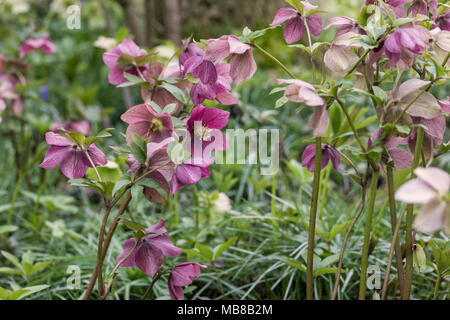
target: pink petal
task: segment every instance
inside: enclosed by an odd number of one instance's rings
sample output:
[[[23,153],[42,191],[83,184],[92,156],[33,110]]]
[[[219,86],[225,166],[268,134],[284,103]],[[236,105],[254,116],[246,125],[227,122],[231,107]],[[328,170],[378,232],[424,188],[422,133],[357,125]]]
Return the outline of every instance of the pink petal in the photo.
[[[148,243],[143,243],[140,247],[136,255],[135,261],[138,268],[148,275],[153,277],[159,269],[163,263],[164,258],[161,250],[158,248]]]
[[[450,187],[450,177],[447,172],[443,171],[442,169],[433,167],[427,168],[416,168],[414,171],[418,178],[423,181],[428,185],[441,194],[445,194],[449,191]]]
[[[438,103],[441,107],[442,111],[445,113],[450,114],[450,97],[445,97],[447,98],[438,101]]]
[[[221,61],[226,58],[230,55],[230,47],[229,42],[227,39],[221,38],[220,39],[216,39],[208,40],[208,43],[204,58],[213,61],[213,60],[218,62]]]
[[[169,280],[168,286],[169,288],[169,292],[172,300],[182,300],[184,299],[184,295],[182,287],[178,286],[174,286],[172,282],[172,278],[170,275]]]
[[[133,238],[129,238],[131,239],[126,240],[123,246],[123,250],[120,254],[116,259],[116,264],[117,264],[123,259],[127,256],[134,246],[137,240]],[[136,254],[139,249],[139,245],[131,254],[120,266],[121,267],[133,267],[135,264],[135,260]]]
[[[412,179],[399,187],[395,194],[395,199],[403,202],[417,204],[423,204],[431,201],[435,199],[437,195],[435,191],[431,189],[428,185],[424,183],[419,179]]]
[[[82,150],[72,149],[62,161],[60,167],[61,171],[67,178],[72,179],[80,178],[84,176],[88,168],[88,162],[85,155],[80,151]]]
[[[269,25],[272,26],[278,25],[284,22],[292,19],[297,17],[298,13],[295,9],[291,8],[282,8],[277,11],[271,24]]]
[[[118,48],[113,48],[115,49],[112,49],[103,53],[102,57],[104,62],[108,67],[112,68],[116,67],[118,59],[122,53]]]
[[[316,137],[323,136],[328,128],[329,120],[328,114],[325,105],[322,106],[314,107],[314,111],[310,118],[308,122],[308,124],[313,130],[313,136]]]
[[[41,168],[50,169],[56,167],[59,163],[63,161],[65,157],[69,154],[72,147],[62,146],[58,146],[50,145],[48,149],[45,157],[43,161],[40,165]]]
[[[427,203],[422,206],[414,221],[414,228],[421,232],[431,233],[438,230],[444,226],[446,211],[446,203],[443,201],[432,201],[434,202]]]
[[[237,54],[232,56],[231,63],[230,75],[235,83],[238,85],[242,84],[247,78],[251,78],[257,70],[257,66],[255,61],[251,50],[247,50],[244,54],[239,55]]]
[[[205,60],[194,70],[193,76],[194,75],[195,77],[199,77],[203,84],[212,84],[216,82],[217,80],[217,73],[216,69],[214,65],[211,61]]]
[[[413,155],[409,152],[405,150],[398,148],[394,148],[388,150],[389,153],[394,162],[397,169],[403,169],[407,168],[411,166],[413,162]]]
[[[159,235],[163,234],[167,232],[167,230],[164,226],[165,222],[163,219],[160,219],[156,224],[146,229],[146,232],[150,233],[154,233],[158,235]]]
[[[47,144],[51,145],[60,146],[72,146],[75,144],[72,142],[68,139],[60,135],[58,135],[53,132],[47,132],[45,135],[46,140]]]
[[[296,17],[298,18],[291,19],[287,24],[284,30],[284,35],[285,41],[289,44],[294,43],[300,40],[303,34],[304,28],[304,26],[303,21],[301,17]]]
[[[320,34],[322,30],[322,21],[321,17],[317,14],[313,14],[311,15],[306,17],[306,22],[308,25],[308,27],[312,35],[316,36],[320,35]]]
[[[135,124],[141,122],[147,122],[151,120],[156,114],[152,109],[151,107],[145,104],[141,104],[132,107],[125,112],[125,113],[120,116],[121,120],[129,124]]]
[[[95,166],[102,166],[106,165],[107,161],[105,154],[94,144],[91,144],[88,148],[88,150],[87,151],[93,162]]]
[[[163,254],[164,255],[170,257],[174,257],[178,255],[182,252],[182,249],[175,246],[173,244],[170,238],[165,234],[152,239],[151,242],[152,245],[160,249]]]

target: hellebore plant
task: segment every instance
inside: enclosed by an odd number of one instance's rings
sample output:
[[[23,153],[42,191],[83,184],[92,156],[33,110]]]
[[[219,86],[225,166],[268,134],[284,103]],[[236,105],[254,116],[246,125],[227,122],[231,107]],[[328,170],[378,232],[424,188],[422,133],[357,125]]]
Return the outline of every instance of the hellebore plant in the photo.
[[[337,299],[346,245],[354,225],[362,214],[366,215],[361,251],[359,299],[366,299],[367,272],[373,228],[372,220],[380,187],[379,178],[387,177],[387,197],[393,233],[382,296],[386,297],[391,264],[395,253],[397,272],[396,287],[404,300],[412,297],[414,230],[429,233],[444,227],[445,232],[449,232],[448,175],[440,169],[428,167],[450,148],[444,143],[445,115],[449,113],[449,97],[438,97],[433,89],[443,85],[449,77],[448,6],[437,6],[436,1],[415,1],[407,8],[408,0],[366,1],[358,19],[347,17],[333,17],[325,25],[325,29],[336,28],[332,42],[312,42],[322,31],[322,10],[306,1],[286,0],[293,8],[281,8],[275,15],[269,28],[255,31],[245,28],[241,36],[227,35],[197,42],[186,39],[178,50],[178,61],[154,61],[159,56],[127,39],[103,54],[103,60],[110,69],[108,79],[110,83],[119,87],[139,86],[143,102],[123,112],[121,119],[128,124],[124,145],[112,147],[119,153],[127,156],[128,172],[115,182],[102,177],[102,168],[107,162],[105,155],[94,145],[110,135],[108,129],[88,138],[87,126],[69,122],[55,124],[45,137],[50,147],[41,166],[49,169],[61,164],[61,171],[76,185],[93,188],[102,194],[105,206],[98,242],[97,263],[83,298],[89,300],[97,280],[99,298],[106,299],[120,267],[137,267],[153,279],[143,297],[149,296],[155,282],[169,274],[168,290],[172,299],[184,299],[182,287],[190,284],[200,275],[201,265],[189,261],[165,268],[165,257],[179,256],[182,250],[174,245],[162,220],[148,229],[135,221],[121,222],[132,232],[107,279],[103,281],[103,266],[113,235],[132,199],[142,194],[152,203],[164,203],[184,186],[196,184],[200,179],[208,177],[215,151],[227,148],[225,136],[221,131],[228,123],[229,113],[226,106],[240,103],[233,94],[233,85],[239,85],[253,76],[257,68],[253,55],[254,49],[280,66],[289,78],[276,80],[279,87],[271,93],[284,92],[275,105],[280,108],[289,101],[310,116],[308,124],[315,142],[304,147],[301,164],[313,175],[313,180],[308,232],[306,279],[306,299],[314,299],[314,257],[316,225],[322,170],[331,162],[327,170],[333,169],[340,174],[348,174],[344,167],[355,172],[350,176],[361,189],[361,201],[356,214],[347,229],[340,252],[331,299]],[[306,33],[308,46],[296,45],[309,55],[312,69],[312,83],[300,79],[279,60],[257,43],[268,31],[285,23],[284,38],[287,43],[298,42]],[[418,176],[395,191],[396,170],[405,170]],[[16,92],[6,85],[0,92],[0,110],[4,108],[4,101],[17,99]],[[397,216],[396,200],[409,203]],[[414,203],[423,204],[413,224]],[[399,240],[403,234],[405,241],[405,266]],[[316,63],[323,66],[321,75],[316,74]],[[399,230],[406,212],[406,229]],[[109,217],[116,205],[115,215],[108,227]],[[225,105],[220,108],[208,107],[212,103]],[[91,167],[96,176],[84,174]],[[326,188],[321,195],[325,201]]]

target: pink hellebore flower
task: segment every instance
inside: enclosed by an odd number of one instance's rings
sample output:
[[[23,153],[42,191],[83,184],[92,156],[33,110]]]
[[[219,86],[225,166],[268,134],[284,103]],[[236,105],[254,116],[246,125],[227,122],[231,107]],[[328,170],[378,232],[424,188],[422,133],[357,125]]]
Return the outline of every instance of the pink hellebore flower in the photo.
[[[45,136],[49,148],[43,161],[39,166],[46,169],[52,169],[59,163],[61,163],[61,171],[67,178],[71,179],[80,178],[84,176],[88,168],[93,166],[86,155],[86,151],[92,160],[93,164],[96,166],[101,166],[106,165],[107,161],[105,154],[92,143],[86,150],[83,150],[77,145],[65,137],[58,135],[53,132],[47,132]]]
[[[438,101],[438,103],[440,106],[442,110],[442,112],[447,113],[445,114],[450,114],[450,96]]]
[[[450,31],[450,10],[448,10],[443,14],[441,15],[436,18],[436,25],[442,30]]]
[[[390,9],[394,12],[397,18],[403,17],[405,14],[405,4],[411,2],[411,0],[385,0],[384,2],[389,5]],[[366,0],[365,4],[366,6],[372,4],[377,4],[378,0]]]
[[[132,142],[132,133],[135,133],[139,135],[144,139],[149,138],[150,142],[158,143],[172,136],[174,128],[171,116],[167,113],[160,114],[154,111],[150,105],[144,104],[140,104],[128,109],[125,113],[121,115],[121,119],[125,122],[129,124],[126,134],[128,143]]]
[[[403,169],[407,168],[411,166],[413,161],[413,155],[409,152],[398,147],[399,145],[403,145],[407,144],[407,139],[400,137],[390,136],[385,139],[383,144],[387,152],[394,162],[396,169]],[[372,135],[369,140],[369,148],[371,148],[372,144],[375,140],[379,138],[380,133],[380,129],[376,129],[376,130]],[[385,164],[387,160],[383,159],[382,158],[381,163]]]
[[[39,38],[30,38],[25,41],[20,47],[19,50],[19,54],[21,58],[24,58],[29,52],[40,49],[41,50],[46,54],[48,55],[53,54],[55,50],[55,46],[54,45],[49,38],[50,37],[41,37]]]
[[[282,8],[277,11],[271,24],[271,26],[279,25],[287,21],[287,24],[284,30],[284,37],[285,41],[289,44],[294,43],[300,40],[304,32],[304,23],[305,21],[312,35],[316,36],[320,35],[322,27],[322,21],[321,17],[317,14],[312,14],[308,16],[304,19],[300,12],[295,9],[291,8]],[[307,1],[300,1],[305,7],[305,12],[319,7],[311,4]]]
[[[205,59],[214,60],[218,63],[231,55],[230,70],[230,75],[236,85],[241,85],[247,78],[251,78],[257,70],[257,66],[252,53],[250,45],[244,43],[239,40],[239,38],[233,35],[225,35],[217,39],[212,39],[208,40],[208,44],[205,55]]]
[[[177,264],[173,269],[169,277],[168,283],[170,295],[172,300],[184,300],[184,294],[182,288],[184,286],[190,285],[200,274],[200,267],[206,268],[207,267],[196,263],[188,262]]]
[[[123,267],[132,267],[135,265],[146,274],[153,277],[163,264],[164,256],[170,257],[174,257],[178,255],[182,252],[182,248],[175,247],[169,237],[166,235],[167,231],[164,225],[165,221],[161,219],[158,223],[145,230],[149,235],[144,236],[137,245],[135,238],[128,239],[124,244],[122,253],[116,258],[116,264],[121,261],[130,254],[130,255],[120,266]],[[129,252],[136,246],[136,247],[132,253]]]
[[[138,76],[138,71],[136,66],[132,65],[119,65],[119,59],[122,55],[126,55],[134,58],[148,55],[145,50],[138,47],[133,40],[128,39],[124,39],[118,46],[119,47],[106,51],[103,55],[103,60],[106,65],[111,69],[108,75],[108,81],[114,85],[118,85],[127,82],[127,80],[124,76],[124,72]],[[148,65],[144,65],[139,67],[139,71],[143,72],[148,69]]]
[[[414,228],[421,232],[431,233],[443,227],[446,234],[450,234],[450,199],[448,194],[450,187],[450,176],[444,171],[438,168],[429,167],[431,168],[418,168],[413,171],[418,177],[407,182],[400,187],[395,194],[395,198],[400,201],[412,204],[423,204],[415,219],[414,224]]]
[[[437,8],[437,0],[414,0],[407,12],[408,16],[410,14],[414,17],[419,14],[423,15],[428,16],[429,10],[432,14],[432,19],[434,19],[436,14]]]
[[[62,128],[68,131],[73,132],[79,132],[83,134],[83,135],[87,135],[90,133],[91,129],[91,125],[88,121],[84,120],[73,121],[71,120],[67,120],[63,123],[56,122],[51,125],[50,130],[53,132],[58,133],[60,128]]]
[[[321,169],[325,168],[330,160],[335,171],[339,171],[340,157],[339,153],[332,145],[322,144]],[[302,155],[302,166],[306,167],[309,172],[313,173],[315,165],[315,145],[308,145],[305,149]]]
[[[441,114],[436,117],[431,119],[427,119],[419,117],[411,117],[414,124],[421,124],[425,126],[424,131],[424,136],[423,143],[422,147],[425,155],[429,156],[433,153],[434,148],[441,144],[443,139],[446,128],[446,120],[444,115]],[[416,145],[417,138],[416,135],[417,129],[415,126],[408,138],[408,143],[410,151],[414,152]]]
[[[204,155],[205,148],[209,149],[205,151],[226,150],[226,139],[224,134],[220,130],[227,125],[230,112],[215,108],[207,108],[201,105],[199,105],[193,109],[190,117],[187,122],[187,130],[189,134],[188,138],[191,148],[191,154],[196,158],[203,158],[210,154]]]
[[[145,171],[141,170],[138,176],[152,170],[152,172],[146,175],[145,179],[152,179],[165,191],[168,196],[170,195],[170,188],[168,183],[173,175],[174,169],[174,165],[167,153],[167,148],[170,142],[175,140],[172,138],[168,138],[159,143],[153,143],[151,142],[147,144],[147,157],[145,165]],[[143,194],[150,202],[161,203],[166,203],[166,197],[163,197],[156,189],[146,186],[143,188]],[[133,173],[140,169],[141,165],[131,153],[126,161],[131,168],[126,173]]]
[[[180,164],[176,164],[175,168],[175,172],[171,179],[171,191],[172,195],[180,188],[186,185],[192,185],[198,182],[200,179],[208,177],[210,173],[209,166],[213,163],[213,159],[204,157],[206,158],[193,158],[184,161]]]
[[[426,47],[425,38],[424,34],[416,28],[398,28],[394,33],[390,34],[386,41],[384,46],[386,55],[390,60],[390,65],[393,66],[397,64],[401,60],[410,60],[405,58],[403,56],[408,54],[417,55],[424,51]],[[407,61],[404,62],[408,63]]]

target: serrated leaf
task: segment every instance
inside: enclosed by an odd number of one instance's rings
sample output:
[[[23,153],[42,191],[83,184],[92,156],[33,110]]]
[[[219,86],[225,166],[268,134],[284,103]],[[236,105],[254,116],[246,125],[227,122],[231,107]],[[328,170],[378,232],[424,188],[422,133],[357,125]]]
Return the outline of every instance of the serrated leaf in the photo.
[[[41,270],[51,264],[52,262],[50,259],[49,261],[37,262],[37,263],[33,265],[32,271],[32,275],[33,274]]]

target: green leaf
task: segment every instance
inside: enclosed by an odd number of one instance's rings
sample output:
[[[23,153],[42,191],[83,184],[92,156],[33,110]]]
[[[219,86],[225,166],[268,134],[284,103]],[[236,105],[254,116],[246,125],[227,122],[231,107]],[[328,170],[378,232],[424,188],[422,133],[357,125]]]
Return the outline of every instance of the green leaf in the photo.
[[[20,270],[23,271],[24,271],[22,266],[18,259],[13,255],[8,252],[2,250],[1,252],[4,257],[9,261],[16,267]]]
[[[418,244],[415,244],[414,246],[413,259],[413,265],[418,268],[418,269],[420,273],[424,272],[426,265],[426,256],[423,247]]]
[[[30,264],[31,266],[34,262],[34,255],[29,249],[27,252],[22,255],[22,262],[26,262]]]
[[[215,261],[217,260],[222,253],[232,245],[235,243],[238,238],[239,237],[233,237],[224,243],[220,245],[215,247],[214,250],[212,260]]]
[[[18,231],[18,227],[14,225],[3,225],[1,226],[0,227],[0,234],[2,234],[16,231],[17,229]]]
[[[280,261],[303,272],[306,272],[306,266],[299,261],[295,259],[286,257],[282,258],[278,258]]]
[[[124,175],[116,182],[112,191],[112,196],[116,196],[114,195],[120,190],[126,185],[130,184],[131,182],[131,176],[127,174],[128,175]]]
[[[206,246],[199,243],[196,243],[195,245],[195,249],[197,249],[200,253],[208,262],[212,262],[213,260],[213,251],[209,248]]]
[[[9,299],[15,300],[19,300],[35,293],[46,289],[50,287],[49,285],[36,285],[38,286],[33,286],[24,288],[10,293]],[[14,293],[14,294],[12,297],[11,294]],[[14,299],[11,298],[14,297]]]
[[[18,289],[20,290],[13,291],[8,294],[8,296],[7,300],[19,300],[29,292],[29,290],[27,289]]]
[[[0,267],[0,273],[7,274],[17,275],[21,275],[24,274],[20,271],[19,271],[16,269],[11,268],[7,267]]]
[[[8,298],[8,292],[4,289],[1,287],[0,288],[0,299],[3,300],[7,300]]]
[[[330,265],[338,261],[339,259],[339,254],[336,254],[329,256],[325,258],[318,263],[318,269],[328,267]]]
[[[137,185],[154,189],[163,197],[167,197],[167,194],[162,188],[155,180],[148,178],[144,178],[137,182]]]
[[[169,114],[176,110],[177,105],[176,103],[172,103],[167,105],[166,105],[163,110],[163,112],[169,113]]]
[[[183,103],[185,103],[185,91],[173,85],[168,83],[165,83],[160,86],[170,92],[176,99]]]
[[[145,233],[145,227],[141,224],[137,222],[125,220],[121,220],[120,223],[121,223],[126,226],[126,227],[132,231],[136,232],[140,231],[144,233]]]
[[[311,54],[311,52],[309,48],[309,47],[306,46],[302,44],[290,44],[292,45],[288,45],[288,47],[298,48],[305,52],[309,54]]]
[[[33,274],[41,270],[51,264],[53,262],[50,260],[48,261],[38,262],[35,264],[33,266],[31,274]]]
[[[275,109],[281,108],[283,106],[288,102],[288,98],[284,96],[283,96],[277,100],[275,104]]]
[[[298,0],[285,0],[286,2],[296,9],[298,10],[303,16],[305,7],[303,3],[302,3]]]
[[[325,268],[320,268],[313,271],[314,278],[320,275],[327,274],[332,274],[337,272],[337,268],[333,267],[323,267]],[[344,273],[345,271],[343,270],[340,272]]]
[[[130,148],[131,152],[139,163],[144,164],[145,164],[147,156],[147,147],[145,142],[142,137],[134,133],[133,134],[133,140],[130,144]]]

